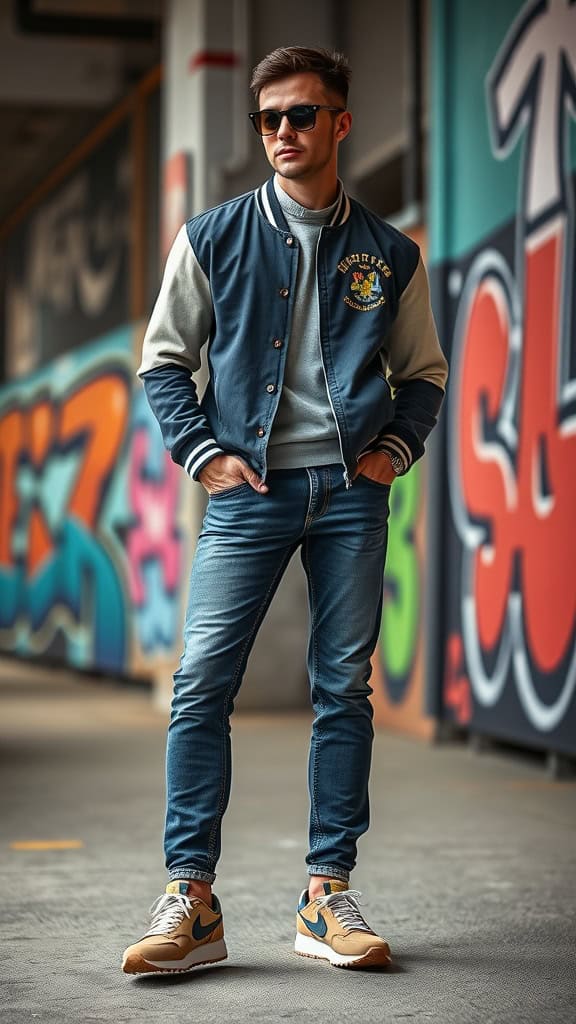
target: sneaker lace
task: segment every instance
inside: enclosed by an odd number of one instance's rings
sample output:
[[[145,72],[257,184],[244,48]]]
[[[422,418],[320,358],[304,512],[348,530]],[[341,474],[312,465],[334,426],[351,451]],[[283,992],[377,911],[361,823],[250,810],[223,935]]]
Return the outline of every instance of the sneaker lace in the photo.
[[[189,917],[192,906],[190,899],[185,895],[177,894],[163,894],[150,906],[151,924],[146,936],[170,933],[179,925],[185,916]]]
[[[360,913],[358,902],[362,894],[359,890],[347,890],[342,892],[334,893],[317,898],[315,902],[319,907],[326,906],[333,912],[338,922],[348,929],[367,931],[367,932],[374,933]]]

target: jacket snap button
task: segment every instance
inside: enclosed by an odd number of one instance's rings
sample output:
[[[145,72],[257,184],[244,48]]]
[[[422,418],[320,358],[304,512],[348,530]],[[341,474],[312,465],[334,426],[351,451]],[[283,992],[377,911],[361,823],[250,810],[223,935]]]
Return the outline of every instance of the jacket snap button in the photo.
[[[266,390],[269,394],[273,394],[276,390],[276,388],[274,384],[269,384],[266,386]]]
[[[288,246],[292,246],[294,242],[294,240],[292,236],[288,236],[286,239],[286,243]]]
[[[257,430],[257,435],[260,439],[261,438],[265,435],[265,431],[263,427],[259,427]]]
[[[279,293],[280,297],[284,298],[288,297],[289,293],[289,292],[288,288],[284,287],[279,290]]]
[[[279,349],[281,348],[283,344],[282,340],[278,339],[274,339],[273,345],[275,349]]]

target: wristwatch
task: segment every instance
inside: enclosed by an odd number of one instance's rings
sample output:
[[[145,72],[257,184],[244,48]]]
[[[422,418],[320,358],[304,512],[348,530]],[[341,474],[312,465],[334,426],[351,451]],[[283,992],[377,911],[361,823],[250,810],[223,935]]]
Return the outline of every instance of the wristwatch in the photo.
[[[385,451],[388,456],[395,473],[398,475],[402,474],[404,471],[404,463],[401,457],[397,454],[393,454],[388,450]]]

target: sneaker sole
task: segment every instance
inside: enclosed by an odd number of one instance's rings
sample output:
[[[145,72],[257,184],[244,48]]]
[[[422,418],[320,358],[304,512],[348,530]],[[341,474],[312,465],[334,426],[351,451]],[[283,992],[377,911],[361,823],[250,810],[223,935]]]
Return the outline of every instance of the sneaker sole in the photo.
[[[388,966],[392,963],[389,945],[371,947],[364,953],[359,956],[351,954],[340,954],[331,949],[328,945],[310,937],[297,933],[294,950],[299,955],[315,959],[325,960],[335,967],[354,969],[376,966]]]
[[[130,953],[122,963],[122,972],[129,974],[145,974],[150,975],[186,973],[200,967],[225,960],[228,955],[224,939],[207,944],[194,950],[180,961],[164,962],[147,960],[139,953]]]

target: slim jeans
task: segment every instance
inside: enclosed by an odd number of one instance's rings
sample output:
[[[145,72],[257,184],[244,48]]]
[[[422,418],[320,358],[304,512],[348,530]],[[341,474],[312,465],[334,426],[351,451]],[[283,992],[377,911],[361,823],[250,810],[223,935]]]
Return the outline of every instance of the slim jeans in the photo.
[[[261,495],[244,483],[210,497],[194,559],[184,631],[184,651],[175,677],[167,749],[167,805],[164,848],[169,878],[213,881],[221,847],[221,821],[228,803],[231,781],[230,716],[256,634],[290,557],[299,547],[308,585],[310,624],[307,660],[314,716],[308,767],[310,804],[308,874],[324,874],[347,881],[356,861],[356,843],[369,826],[368,786],[373,735],[369,677],[380,625],[387,536],[389,487],[359,475],[347,491],[340,464],[268,473],[269,493]]]

